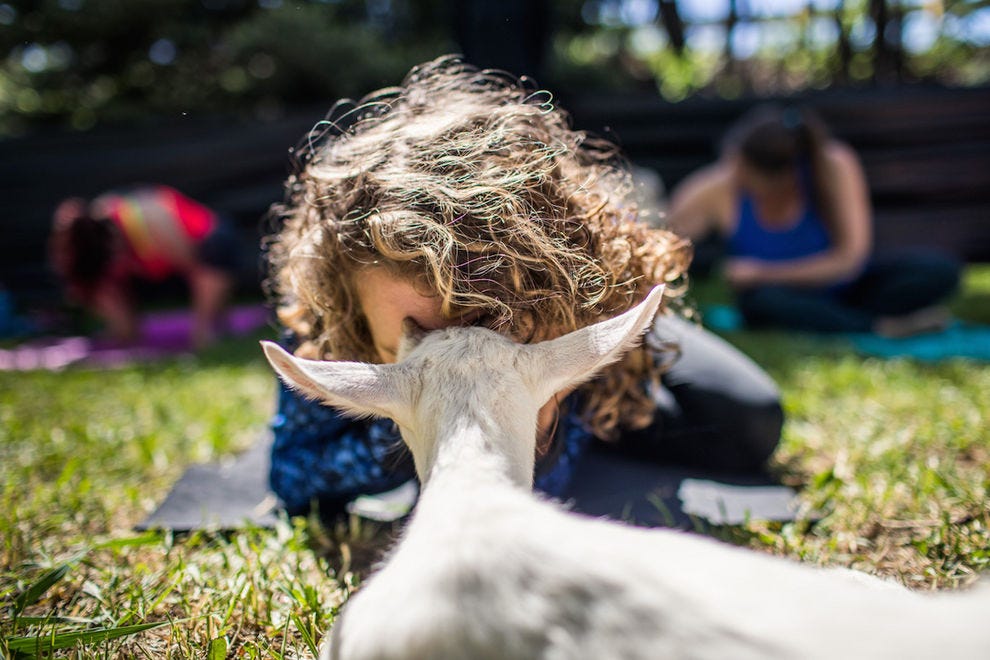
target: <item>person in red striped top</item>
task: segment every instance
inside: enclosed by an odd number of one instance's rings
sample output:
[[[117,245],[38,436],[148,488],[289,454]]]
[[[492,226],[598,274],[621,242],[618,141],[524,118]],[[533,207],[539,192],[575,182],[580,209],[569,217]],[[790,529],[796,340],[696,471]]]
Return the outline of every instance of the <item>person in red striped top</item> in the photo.
[[[192,297],[194,320],[192,340],[195,347],[203,347],[214,339],[225,304],[234,285],[243,255],[236,235],[212,209],[165,185],[142,185],[107,192],[91,200],[72,198],[62,201],[56,209],[50,244],[50,262],[65,284],[70,298],[96,313],[106,324],[110,337],[127,343],[137,339],[137,312],[132,289],[134,279],[158,282],[178,275],[187,281]]]

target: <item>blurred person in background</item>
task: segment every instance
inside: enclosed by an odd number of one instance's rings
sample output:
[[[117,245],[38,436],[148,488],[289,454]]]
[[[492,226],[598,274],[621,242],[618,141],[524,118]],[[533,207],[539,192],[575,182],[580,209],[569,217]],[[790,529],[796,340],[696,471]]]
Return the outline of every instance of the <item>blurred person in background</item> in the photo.
[[[745,321],[753,327],[768,326],[818,332],[872,332],[887,336],[904,336],[944,328],[950,318],[942,304],[957,290],[961,267],[947,256],[923,251],[873,255],[872,214],[866,178],[856,153],[847,145],[829,136],[821,120],[808,110],[764,105],[752,109],[729,130],[718,161],[692,174],[673,191],[668,222],[674,230],[696,241],[714,232],[728,243],[723,273],[732,288]]]
[[[107,192],[90,201],[82,198],[70,198],[62,201],[55,210],[49,247],[51,264],[64,283],[69,298],[100,316],[112,340],[130,344],[138,339],[138,318],[133,292],[135,280],[161,282],[172,276],[183,277],[190,288],[194,317],[191,341],[196,348],[204,347],[215,339],[226,303],[233,288],[243,255],[238,237],[218,213],[165,185],[141,185]]]

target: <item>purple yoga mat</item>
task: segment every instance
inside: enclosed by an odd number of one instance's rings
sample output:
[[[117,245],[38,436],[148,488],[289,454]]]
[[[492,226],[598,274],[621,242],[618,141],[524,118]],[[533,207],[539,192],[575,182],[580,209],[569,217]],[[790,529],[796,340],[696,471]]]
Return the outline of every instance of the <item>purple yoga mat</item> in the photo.
[[[136,343],[125,345],[79,336],[36,339],[7,350],[0,350],[0,370],[30,370],[35,369],[58,370],[77,363],[103,367],[113,367],[134,362],[148,361],[193,352],[191,340],[192,314],[185,310],[147,314],[141,321],[140,338]],[[248,334],[266,325],[269,317],[268,309],[261,305],[234,307],[227,311],[224,334],[238,337]]]

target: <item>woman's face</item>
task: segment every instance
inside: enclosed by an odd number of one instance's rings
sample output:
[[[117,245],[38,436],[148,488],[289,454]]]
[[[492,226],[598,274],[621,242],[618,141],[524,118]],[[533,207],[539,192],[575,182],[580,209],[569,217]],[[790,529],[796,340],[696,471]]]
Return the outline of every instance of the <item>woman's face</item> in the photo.
[[[407,317],[426,330],[434,330],[457,325],[468,325],[476,313],[464,318],[448,319],[441,314],[441,298],[428,295],[409,280],[395,276],[383,268],[366,268],[355,276],[355,291],[369,327],[376,351],[383,363],[395,363],[404,321]]]
[[[441,301],[439,297],[427,295],[409,280],[395,276],[383,268],[366,268],[355,275],[355,292],[366,318],[376,350],[384,363],[394,363],[397,359],[397,351],[402,335],[402,323],[407,317],[426,330],[434,330],[457,325],[470,325],[482,315],[479,309],[463,317],[453,319],[445,318],[441,313]],[[554,425],[557,400],[566,397],[574,388],[570,388],[559,393],[544,404],[538,414],[538,437],[544,437]],[[550,442],[537,442],[536,453],[537,459],[549,449]]]
[[[790,200],[798,189],[798,180],[797,173],[793,170],[787,170],[777,173],[770,173],[762,171],[750,164],[743,157],[737,157],[734,162],[734,174],[737,185],[759,203],[766,203],[770,204],[784,200]]]

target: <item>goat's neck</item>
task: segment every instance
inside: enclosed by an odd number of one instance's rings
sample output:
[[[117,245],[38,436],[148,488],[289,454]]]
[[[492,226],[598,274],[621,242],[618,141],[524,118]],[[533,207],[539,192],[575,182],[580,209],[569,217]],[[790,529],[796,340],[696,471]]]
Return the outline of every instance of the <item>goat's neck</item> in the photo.
[[[440,490],[499,486],[527,490],[532,487],[533,461],[531,443],[522,443],[494,425],[474,420],[461,420],[444,431],[437,440],[432,463],[428,469],[424,486],[429,490]],[[512,452],[516,447],[529,447],[528,452]]]

